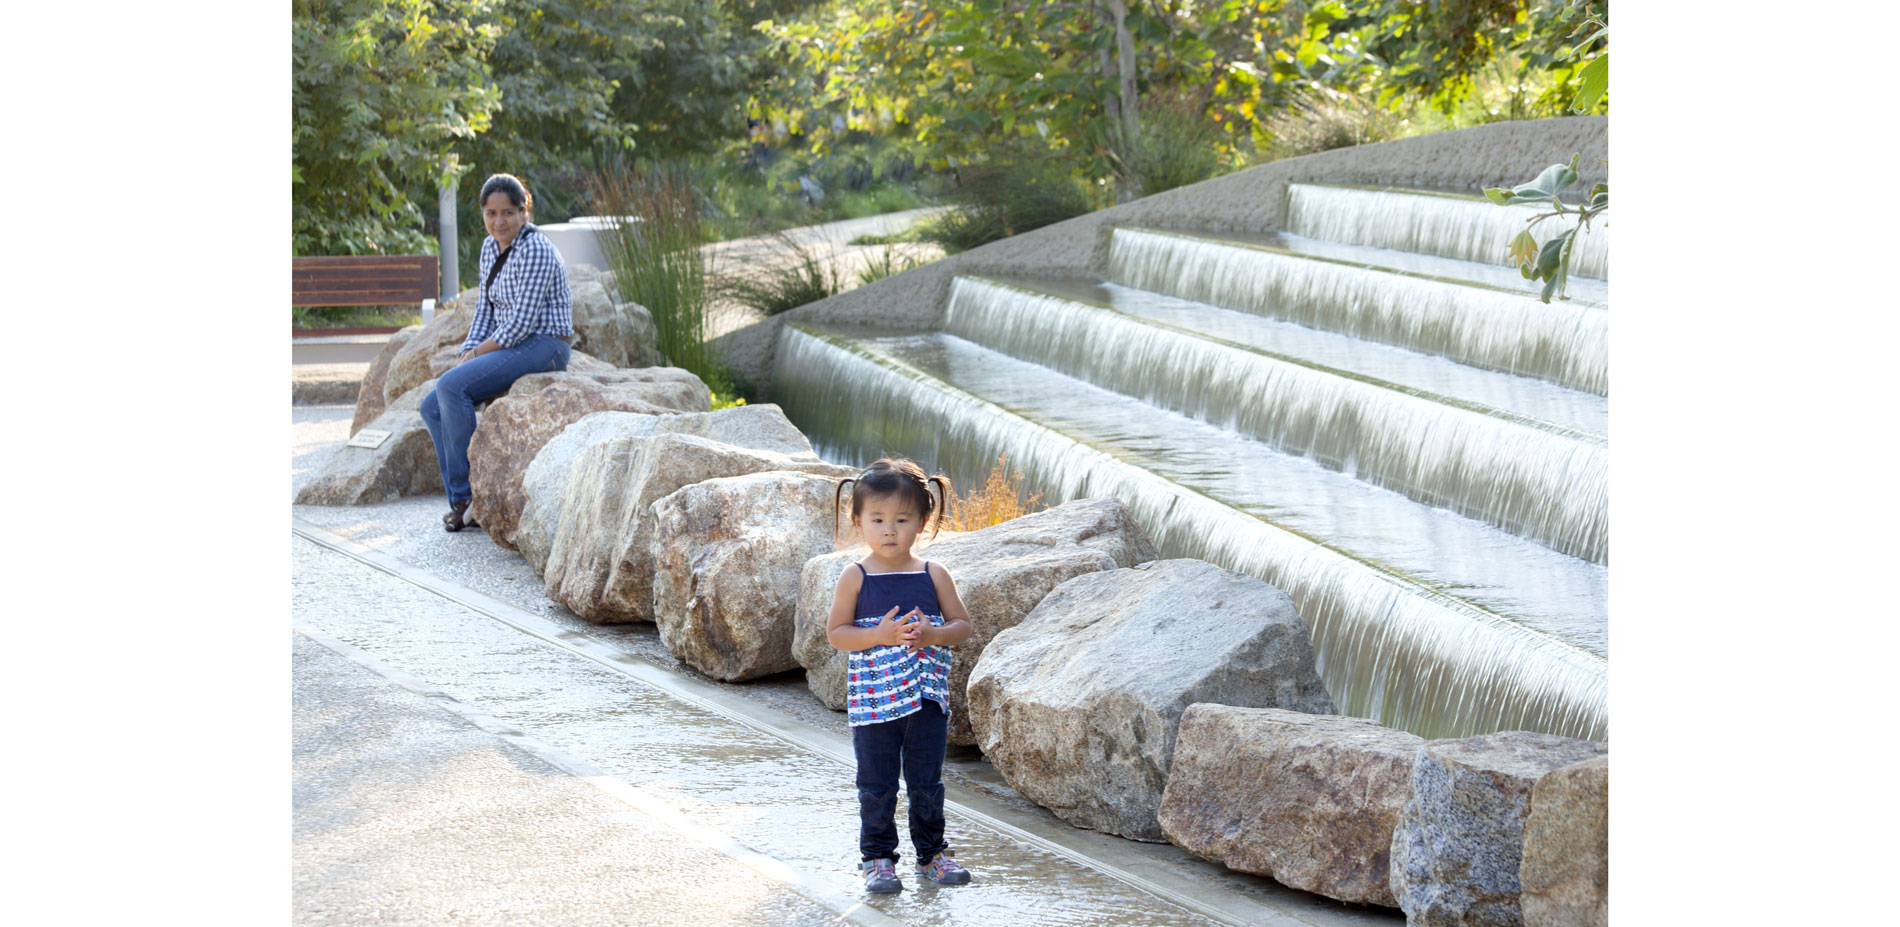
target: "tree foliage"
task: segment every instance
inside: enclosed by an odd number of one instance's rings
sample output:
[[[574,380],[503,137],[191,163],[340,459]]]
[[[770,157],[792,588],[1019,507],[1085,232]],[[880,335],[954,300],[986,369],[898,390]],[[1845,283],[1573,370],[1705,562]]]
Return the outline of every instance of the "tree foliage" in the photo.
[[[765,24],[794,63],[760,101],[761,114],[780,136],[800,136],[820,151],[847,131],[887,132],[907,140],[918,159],[938,169],[984,163],[994,150],[1030,144],[1078,165],[1083,176],[1098,178],[1130,173],[1140,134],[1126,129],[1140,100],[1156,92],[1190,90],[1194,110],[1225,128],[1227,145],[1245,135],[1256,107],[1275,91],[1260,65],[1285,39],[1293,8],[1281,0],[1128,4],[1120,25],[1132,42],[1133,75],[1124,89],[1114,1],[1055,3],[1003,0],[887,3],[853,0],[799,22]]]
[[[746,135],[749,96],[775,64],[763,51],[772,40],[752,27],[762,19],[798,12],[807,0],[299,0],[293,3],[293,149],[294,247],[301,253],[357,253],[396,250],[434,250],[423,233],[428,218],[417,203],[432,203],[439,182],[458,177],[458,196],[470,205],[482,179],[498,170],[522,175],[536,191],[539,215],[565,214],[579,203],[583,174],[628,159],[667,159],[708,152]],[[481,229],[472,209],[464,209],[464,230],[478,241]]]
[[[495,43],[497,29],[488,21],[497,0],[293,0],[293,252],[300,254],[350,254],[433,251],[433,245],[421,233],[421,212],[407,193],[412,187],[430,187],[455,172],[452,147],[486,129],[502,98],[483,59]]]
[[[821,151],[849,132],[886,133],[906,140],[914,157],[934,168],[955,170],[992,159],[992,152],[1038,144],[1088,179],[1113,178],[1147,192],[1181,183],[1180,162],[1165,162],[1186,144],[1212,145],[1227,163],[1243,149],[1264,149],[1271,140],[1266,117],[1296,100],[1343,92],[1395,110],[1421,101],[1448,110],[1465,95],[1479,70],[1507,60],[1520,72],[1549,72],[1556,85],[1541,108],[1555,113],[1577,93],[1581,70],[1567,39],[1572,24],[1603,8],[1602,0],[1191,0],[1040,2],[1036,0],[955,0],[951,2],[840,0],[814,16],[763,25],[791,63],[759,100],[759,111],[779,139],[793,137]],[[1152,128],[1140,113],[1166,105],[1168,125]]]
[[[510,0],[498,11],[501,35],[489,60],[504,99],[493,128],[469,148],[471,154],[493,162],[543,166],[581,162],[599,169],[623,153],[663,159],[711,150],[746,133],[746,98],[770,63],[761,53],[769,40],[752,28],[760,18],[798,9],[803,3],[683,0]]]
[[[1009,157],[1058,163],[1095,198],[1121,199],[1203,179],[1268,147],[1288,105],[1314,99],[1371,100],[1396,110],[1421,101],[1448,108],[1469,91],[1474,73],[1501,62],[1555,76],[1550,111],[1607,87],[1607,33],[1578,40],[1573,24],[1602,15],[1602,0],[688,0],[293,0],[293,246],[300,254],[425,250],[436,184],[456,179],[460,201],[471,202],[481,178],[498,170],[522,175],[536,192],[538,219],[559,219],[585,208],[583,176],[609,168],[796,147],[820,159],[867,138],[889,140],[906,162],[958,174]],[[481,238],[473,208],[464,210],[468,245]]]
[[[1584,50],[1574,47],[1573,26],[1587,19],[1607,16],[1605,0],[1337,0],[1310,7],[1305,17],[1309,39],[1291,60],[1277,63],[1276,77],[1314,80],[1334,86],[1354,87],[1374,92],[1382,105],[1395,106],[1413,99],[1447,110],[1472,89],[1473,76],[1490,63],[1510,58],[1522,72],[1546,71],[1556,76],[1556,86],[1541,108],[1556,113],[1575,96],[1580,75],[1575,53],[1599,49],[1608,36],[1590,37]]]

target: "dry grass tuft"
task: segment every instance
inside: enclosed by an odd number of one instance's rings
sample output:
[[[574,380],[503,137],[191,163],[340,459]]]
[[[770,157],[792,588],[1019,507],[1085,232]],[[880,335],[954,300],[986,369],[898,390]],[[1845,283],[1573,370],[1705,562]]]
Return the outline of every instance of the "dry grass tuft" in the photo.
[[[1022,486],[1025,476],[1020,470],[1010,471],[1006,454],[999,457],[982,483],[964,494],[954,496],[943,524],[945,530],[963,532],[979,530],[1048,508],[1038,492],[1023,497]]]

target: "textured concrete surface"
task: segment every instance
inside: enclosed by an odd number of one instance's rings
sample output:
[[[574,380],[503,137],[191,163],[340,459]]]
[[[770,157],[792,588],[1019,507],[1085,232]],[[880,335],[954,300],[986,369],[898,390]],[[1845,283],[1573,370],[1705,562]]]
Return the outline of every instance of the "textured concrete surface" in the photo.
[[[655,820],[311,640],[293,632],[292,914],[295,925],[373,923],[383,927],[447,924],[580,925],[825,925],[836,919],[829,911],[719,853],[693,843]]]
[[[292,368],[292,404],[326,404],[355,403],[360,386],[371,365],[367,362],[354,363],[295,364]]]
[[[367,363],[372,360],[390,338],[388,334],[346,335],[296,337],[292,339],[292,365],[352,363]]]
[[[1268,163],[1082,216],[984,246],[733,331],[714,342],[728,363],[759,386],[768,402],[772,361],[783,320],[872,323],[889,327],[935,328],[946,305],[951,279],[958,274],[1016,275],[1100,279],[1110,230],[1119,226],[1216,231],[1267,232],[1285,227],[1285,190],[1289,183],[1329,183],[1424,188],[1480,194],[1485,187],[1512,185],[1530,180],[1543,168],[1581,153],[1579,189],[1607,178],[1608,117],[1572,117],[1496,124],[1325,152]]]
[[[501,548],[477,528],[451,534],[440,529],[439,516],[446,511],[445,497],[436,494],[365,506],[291,506],[292,513],[320,526],[386,552],[450,580],[560,623],[566,629],[607,641],[626,652],[672,666],[675,671],[763,703],[806,724],[848,734],[844,712],[830,710],[809,691],[804,672],[795,670],[739,684],[714,681],[674,658],[661,643],[657,627],[646,623],[601,626],[585,620],[547,597],[542,581],[518,553]],[[292,407],[292,496],[325,459],[347,440],[352,410],[348,405]],[[973,747],[952,747],[945,778],[985,791],[1020,810],[1038,807],[1017,795]]]
[[[298,814],[346,818],[334,840],[299,852],[300,923],[444,923],[477,918],[483,905],[507,906],[495,923],[590,923],[626,896],[612,891],[598,907],[583,900],[570,920],[552,920],[553,901],[594,885],[597,856],[569,845],[615,839],[620,818],[603,823],[586,808],[591,799],[541,788],[522,798],[504,766],[543,782],[549,775],[495,737],[515,728],[663,802],[669,810],[814,879],[821,897],[857,896],[848,735],[842,716],[817,703],[797,671],[738,686],[713,682],[670,658],[651,626],[594,627],[549,602],[523,560],[472,530],[449,535],[437,525],[441,497],[420,497],[377,506],[292,508],[293,514],[403,561],[403,568],[529,612],[518,619],[547,623],[543,639],[575,642],[597,654],[593,661],[546,646],[483,614],[301,538],[293,538],[293,618],[320,639],[358,649],[492,719],[471,734],[448,716],[449,731],[477,738],[464,748],[418,732],[407,760],[371,763],[374,749],[344,745],[344,734],[384,737],[410,721],[385,719],[379,702],[336,721],[321,745],[297,753],[298,766],[342,763],[298,777]],[[1389,912],[1357,909],[1213,866],[1171,846],[1141,845],[1070,827],[1014,794],[975,751],[953,749],[945,771],[954,798],[997,824],[958,823],[960,857],[979,871],[979,885],[941,892],[915,885],[852,916],[860,922],[881,913],[918,926],[996,923],[1206,925],[1212,922],[1106,874],[1103,865],[1175,885],[1179,898],[1231,912],[1227,922],[1283,926],[1396,924]],[[804,909],[783,894],[753,893],[746,873],[657,852],[628,863],[685,869],[701,897],[667,902],[716,923],[803,923]],[[293,487],[347,436],[349,406],[292,407]],[[494,882],[479,849],[504,849],[512,838],[535,873],[484,893],[454,883]],[[522,820],[508,838],[497,829],[508,823],[459,798],[462,791],[507,797]],[[603,667],[639,665],[696,693],[685,702]],[[739,728],[706,714],[696,699],[724,699],[761,719],[764,727]],[[758,732],[794,729],[828,741],[831,760]],[[624,910],[617,924],[677,923]],[[292,672],[301,680],[314,664],[300,658]],[[1053,855],[1048,840],[1083,856]],[[325,879],[353,880],[348,890],[323,885]],[[742,877],[728,893],[726,871]]]

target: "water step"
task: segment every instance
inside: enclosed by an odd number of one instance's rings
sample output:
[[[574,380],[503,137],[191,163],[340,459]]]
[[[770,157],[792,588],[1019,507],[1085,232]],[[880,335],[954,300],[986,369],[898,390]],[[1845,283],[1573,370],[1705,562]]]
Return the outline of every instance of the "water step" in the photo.
[[[1320,260],[1451,283],[1503,291],[1535,299],[1541,294],[1542,282],[1526,280],[1515,267],[1481,263],[1440,256],[1318,239],[1282,231],[1197,233],[1190,231],[1176,233],[1209,238],[1233,245],[1252,245],[1265,250],[1293,254]],[[1567,291],[1566,305],[1604,309],[1609,308],[1609,284],[1599,279],[1573,277]]]
[[[1312,627],[1322,676],[1343,710],[1432,738],[1514,728],[1607,739],[1607,570],[1438,507],[1427,506],[1239,436],[945,334],[883,335],[790,322],[781,333],[774,383],[781,403],[826,459],[863,462],[887,451],[916,456],[966,481],[1006,453],[1048,502],[1109,495],[1122,500],[1167,557],[1197,557],[1262,579],[1286,591]]]
[[[1488,264],[1510,264],[1509,241],[1528,227],[1540,242],[1576,224],[1574,216],[1557,216],[1529,226],[1531,218],[1551,211],[1547,204],[1500,207],[1479,196],[1393,188],[1386,189],[1339,185],[1290,184],[1287,191],[1286,230],[1304,236],[1331,241],[1435,255]],[[1598,219],[1573,239],[1571,272],[1574,276],[1608,280],[1608,220]],[[1586,190],[1573,189],[1580,197]]]
[[[1539,381],[1461,366],[1444,359],[1123,287],[959,277],[954,282],[943,329],[988,348],[1236,432],[1433,505],[1441,505],[1586,560],[1607,561],[1607,401]]]
[[[1423,276],[1383,260],[1383,254],[1361,247],[1351,261],[1339,253],[1342,247],[1294,249],[1286,240],[1246,240],[1218,234],[1121,228],[1113,230],[1109,252],[1109,280],[1123,285],[1440,356],[1471,366],[1545,380],[1572,389],[1608,395],[1608,310],[1601,305],[1558,301],[1546,305],[1520,291],[1493,287],[1471,279],[1483,275],[1472,271],[1461,277]]]

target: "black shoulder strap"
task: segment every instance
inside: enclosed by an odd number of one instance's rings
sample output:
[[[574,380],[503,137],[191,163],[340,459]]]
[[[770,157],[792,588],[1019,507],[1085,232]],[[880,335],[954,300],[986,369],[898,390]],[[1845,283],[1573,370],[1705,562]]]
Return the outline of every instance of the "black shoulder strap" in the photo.
[[[863,567],[861,563],[854,563],[853,565],[858,567],[863,575],[868,577],[868,572]]]
[[[514,242],[509,248],[501,250],[490,272],[484,285],[484,294],[490,289],[496,277],[514,250]]]

